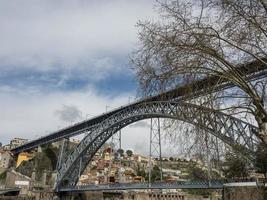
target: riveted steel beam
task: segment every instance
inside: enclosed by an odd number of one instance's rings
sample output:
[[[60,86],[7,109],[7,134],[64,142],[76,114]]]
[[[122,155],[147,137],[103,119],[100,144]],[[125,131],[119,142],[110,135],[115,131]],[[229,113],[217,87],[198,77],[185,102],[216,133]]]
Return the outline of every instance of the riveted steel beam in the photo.
[[[63,164],[59,170],[57,179],[56,190],[60,190],[61,187],[74,186],[78,182],[79,176],[84,170],[99,148],[115,133],[124,127],[137,121],[150,118],[170,118],[184,121],[203,129],[207,131],[227,144],[231,146],[241,145],[243,148],[241,153],[245,154],[253,159],[256,147],[260,142],[254,133],[258,131],[258,128],[246,122],[221,112],[193,104],[177,102],[161,101],[156,101],[154,102],[146,102],[128,107],[123,110],[112,115],[93,128],[84,138]]]

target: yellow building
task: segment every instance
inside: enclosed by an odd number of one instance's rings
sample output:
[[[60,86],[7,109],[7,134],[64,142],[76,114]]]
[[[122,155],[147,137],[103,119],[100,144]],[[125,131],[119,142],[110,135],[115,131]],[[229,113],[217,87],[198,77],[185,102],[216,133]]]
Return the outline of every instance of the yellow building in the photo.
[[[17,168],[23,161],[27,161],[33,158],[34,155],[31,153],[23,152],[19,154],[17,159],[16,166]]]
[[[105,161],[109,161],[111,159],[110,155],[111,154],[107,152],[105,153],[104,154],[104,159]]]

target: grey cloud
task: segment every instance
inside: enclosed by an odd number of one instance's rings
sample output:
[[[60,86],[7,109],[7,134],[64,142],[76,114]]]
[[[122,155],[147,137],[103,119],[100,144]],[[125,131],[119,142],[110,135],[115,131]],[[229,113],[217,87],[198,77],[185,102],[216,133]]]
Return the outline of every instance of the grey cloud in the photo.
[[[55,111],[55,113],[59,118],[61,120],[65,122],[75,122],[81,119],[82,119],[82,113],[76,106],[70,105],[63,105],[63,107],[59,110]]]
[[[41,70],[50,70],[56,66],[60,66],[68,70],[71,68],[91,68],[96,71],[102,69],[109,61],[104,58],[115,56],[125,56],[130,53],[136,42],[137,37],[135,24],[140,19],[145,19],[151,16],[153,12],[153,0],[140,0],[134,1],[128,0],[100,1],[93,0],[87,1],[82,0],[72,1],[65,1],[61,3],[51,0],[42,1],[38,0],[21,1],[17,0],[12,1],[8,0],[4,0],[0,2],[0,22],[1,30],[0,43],[1,43],[0,52],[1,66],[15,66],[24,67]],[[99,65],[93,65],[95,60],[101,59],[102,56],[105,63],[99,63]],[[113,65],[112,70],[117,67]]]
[[[149,154],[149,143],[148,143],[144,141],[140,141],[136,143],[135,144],[133,150],[134,148],[135,152],[140,154],[147,155]]]
[[[0,142],[6,144],[14,137],[22,137],[30,139],[35,139],[38,137],[43,136],[70,125],[70,121],[74,121],[76,115],[76,122],[83,120],[77,118],[81,118],[81,110],[84,118],[88,113],[87,118],[101,114],[105,111],[105,106],[110,105],[114,108],[118,107],[128,102],[128,96],[135,94],[123,93],[118,96],[114,97],[99,95],[94,88],[89,87],[81,91],[60,91],[41,93],[32,91],[32,89],[24,88],[24,90],[18,91],[12,88],[0,86],[0,97],[1,111],[0,120],[1,124],[0,129]],[[74,110],[75,115],[74,113],[65,110]],[[74,109],[68,109],[68,107],[74,107]],[[130,140],[131,144],[132,140]]]
[[[130,125],[130,127],[137,128],[144,128],[149,127],[151,126],[147,123],[149,122],[144,121],[141,121],[137,122],[133,124]]]
[[[51,81],[49,76],[41,77],[45,83],[50,81],[57,86],[64,85],[67,79],[74,74],[76,76],[87,75],[97,80],[102,79],[108,74],[121,71],[125,65],[119,66],[114,58],[127,57],[135,45],[137,37],[135,24],[140,19],[150,18],[153,13],[153,0],[115,0],[111,1],[83,0],[56,1],[52,0],[29,0],[25,1],[17,0],[0,0],[0,25],[1,29],[0,40],[0,68],[1,74],[8,74],[12,71],[24,70],[27,72],[38,71],[46,73],[50,72],[62,74],[61,79],[57,82]],[[43,135],[45,131],[49,132],[68,124],[63,122],[78,121],[81,116],[81,111],[75,106],[71,106],[68,102],[79,105],[84,113],[99,113],[112,101],[117,102],[117,107],[128,100],[128,95],[118,97],[114,100],[102,96],[98,96],[96,91],[92,91],[95,100],[88,105],[88,98],[84,93],[71,95],[65,92],[53,94],[45,94],[41,92],[32,84],[13,87],[4,84],[0,86],[0,102],[2,106],[0,119],[1,123],[0,132],[0,141],[7,141],[12,136],[18,137],[22,134],[31,139],[36,133]],[[59,101],[66,105],[61,108]],[[26,92],[25,98],[20,97]],[[31,79],[35,80],[35,74]]]

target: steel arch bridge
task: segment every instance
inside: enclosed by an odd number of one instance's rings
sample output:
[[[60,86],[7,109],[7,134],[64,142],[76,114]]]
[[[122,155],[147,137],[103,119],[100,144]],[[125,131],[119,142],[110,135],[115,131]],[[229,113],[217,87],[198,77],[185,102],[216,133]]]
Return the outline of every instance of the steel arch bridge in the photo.
[[[164,101],[153,101],[151,102],[143,102],[139,104],[135,104],[120,111],[115,113],[92,127],[88,127],[88,133],[71,154],[62,164],[59,169],[57,179],[55,186],[55,191],[60,191],[64,188],[72,187],[76,185],[80,176],[99,148],[115,133],[122,128],[128,125],[141,120],[151,118],[167,118],[180,120],[189,123],[205,130],[216,137],[220,139],[225,143],[233,147],[240,144],[242,147],[242,153],[253,159],[256,148],[260,141],[255,134],[258,130],[258,128],[248,123],[219,111],[188,103]]]

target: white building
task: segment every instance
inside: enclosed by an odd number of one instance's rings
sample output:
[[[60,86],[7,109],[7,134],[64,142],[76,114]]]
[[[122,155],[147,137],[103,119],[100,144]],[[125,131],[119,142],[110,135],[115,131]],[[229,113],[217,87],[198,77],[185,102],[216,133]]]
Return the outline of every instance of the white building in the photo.
[[[13,157],[12,156],[10,152],[9,151],[1,150],[0,153],[0,168],[2,168],[6,169],[10,167],[11,166]]]
[[[15,138],[11,140],[10,142],[10,146],[11,150],[13,148],[15,148],[24,144],[28,142],[28,139],[19,138]]]

